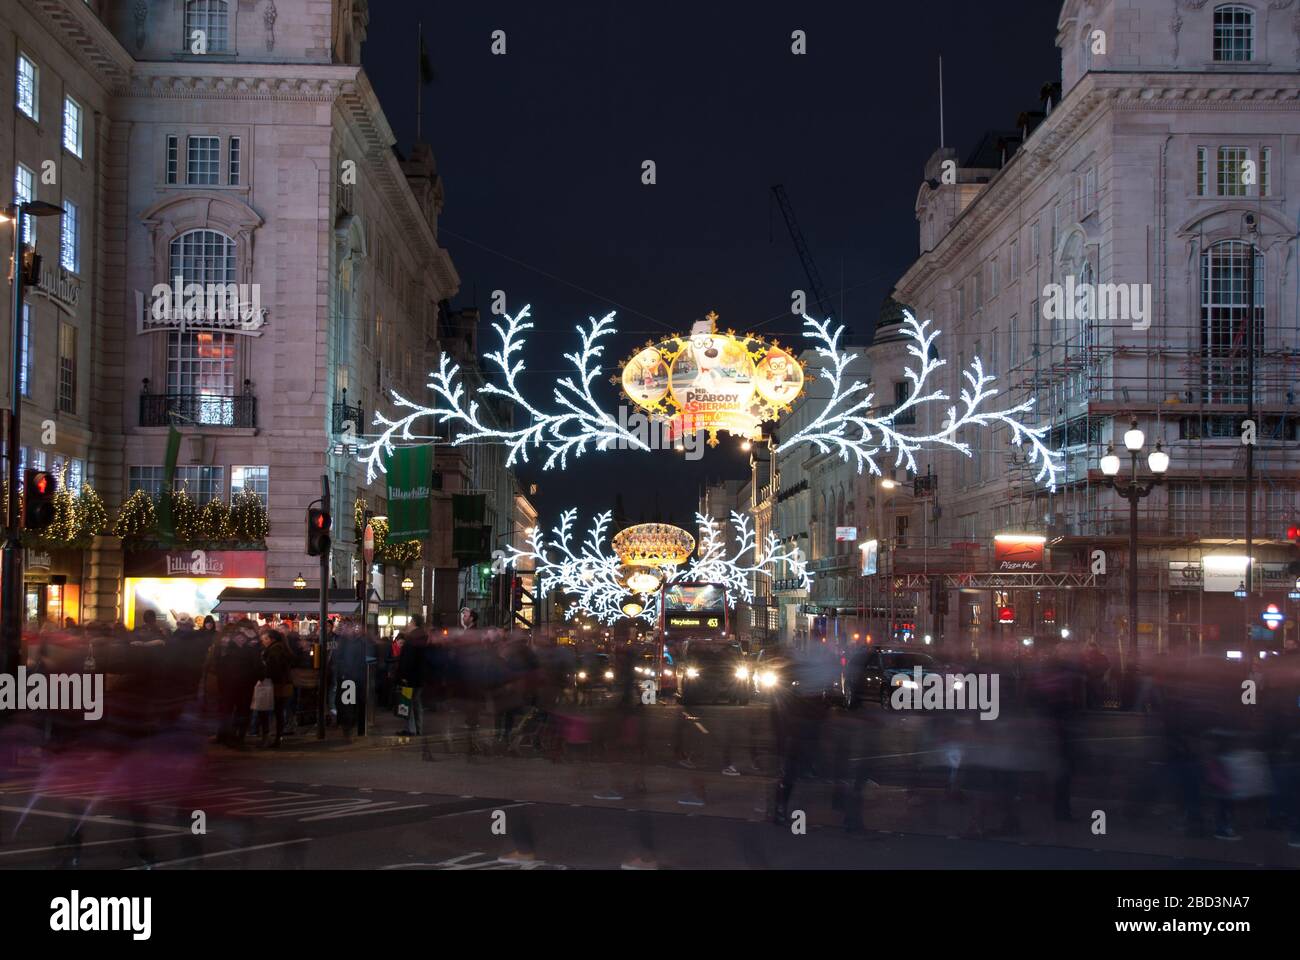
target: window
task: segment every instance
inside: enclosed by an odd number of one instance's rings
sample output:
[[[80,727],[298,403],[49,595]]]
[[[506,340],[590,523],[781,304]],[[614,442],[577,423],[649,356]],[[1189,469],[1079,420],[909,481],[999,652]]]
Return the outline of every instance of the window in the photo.
[[[192,415],[198,423],[233,425],[234,405],[222,399],[235,394],[235,334],[206,330],[168,332],[167,377],[167,394],[201,398],[192,407]],[[193,230],[171,241],[169,277],[180,276],[184,284],[235,283],[235,243],[222,233],[209,230]]]
[[[187,140],[187,170],[186,183],[192,185],[215,185],[219,184],[220,164],[220,138],[215,136],[189,136]]]
[[[1248,333],[1249,290],[1250,256],[1254,249],[1255,352],[1258,357],[1264,350],[1265,272],[1263,255],[1250,244],[1230,239],[1213,245],[1202,255],[1201,302],[1202,393],[1204,403],[1246,403],[1248,389],[1246,343]]]
[[[64,148],[77,157],[82,157],[82,109],[78,103],[70,97],[65,97],[63,141]]]
[[[239,185],[241,174],[241,137],[231,137],[229,141],[228,181],[230,185]]]
[[[128,487],[128,494],[133,493],[139,490],[144,490],[149,497],[157,500],[161,492],[165,469],[161,466],[131,466],[129,470]]]
[[[175,185],[178,181],[178,137],[170,134],[166,139],[166,183]]]
[[[1086,216],[1096,209],[1096,197],[1097,189],[1095,168],[1089,168],[1085,173],[1083,179],[1083,190],[1081,215]]]
[[[1035,299],[1031,301],[1028,317],[1030,318],[1032,338],[1032,346],[1035,356],[1039,351],[1039,338],[1038,334],[1040,317],[1039,300]]]
[[[205,33],[208,52],[225,52],[228,48],[228,0],[187,0],[185,7],[185,16],[184,20],[185,32],[183,49],[190,50],[194,32],[199,29]]]
[[[30,339],[31,335],[30,312],[30,305],[24,301],[22,308],[22,314],[20,348],[19,384],[21,396],[30,398],[31,364],[32,360]]]
[[[1229,4],[1216,7],[1213,13],[1213,58],[1215,62],[1237,62],[1253,60],[1253,11],[1247,7]]]
[[[39,72],[34,62],[24,55],[19,53],[17,60],[16,81],[16,105],[19,110],[35,122],[39,119]]]
[[[998,297],[1000,284],[999,267],[999,260],[995,257],[990,263],[990,299],[994,299]]]
[[[62,224],[60,262],[63,268],[73,273],[79,273],[79,211],[77,205],[70,201],[64,200],[64,213],[61,218]]]
[[[1197,149],[1196,172],[1196,196],[1205,196],[1209,195],[1209,167],[1208,148],[1200,145]]]
[[[1223,535],[1234,536],[1243,533],[1245,508],[1245,484],[1235,481],[1210,481],[1209,486],[1209,513],[1202,526],[1207,528],[1210,535]]]
[[[85,461],[78,458],[69,458],[66,463],[65,486],[72,494],[80,494],[85,478]]]
[[[191,499],[200,507],[212,500],[222,498],[224,485],[223,480],[224,467],[219,466],[178,466],[173,481],[173,489],[177,491],[185,490]]]
[[[60,412],[76,413],[77,349],[77,329],[69,323],[60,323],[58,339],[59,356],[58,361],[58,408]]]
[[[1263,197],[1271,196],[1272,149],[1268,147],[1263,147],[1260,153],[1259,184],[1259,195]]]
[[[958,289],[958,315],[960,321],[966,319],[966,290],[964,282]]]
[[[14,187],[15,199],[19,202],[29,202],[35,199],[34,192],[34,177],[33,172],[21,164],[17,164],[15,171],[15,183]],[[29,245],[34,245],[36,241],[35,234],[35,218],[28,216],[24,218],[23,242]]]
[[[1040,222],[1035,221],[1030,228],[1030,256],[1032,264],[1038,264],[1040,256]]]
[[[974,311],[979,313],[984,303],[984,269],[982,266],[975,272],[974,279]]]
[[[990,374],[997,374],[999,370],[998,363],[998,355],[999,329],[993,328],[991,335],[989,350],[989,358],[986,372]]]
[[[1013,239],[1010,243],[1010,273],[1009,282],[1014,282],[1018,276],[1020,271],[1019,248],[1018,241]]]
[[[256,493],[264,506],[268,505],[269,487],[269,466],[232,466],[231,473],[230,494],[232,499],[245,489],[249,489]]]
[[[1247,195],[1247,187],[1243,180],[1244,166],[1249,158],[1249,148],[1238,146],[1223,146],[1218,149],[1217,158],[1217,192],[1219,196],[1229,196],[1238,197]]]
[[[1009,365],[1009,369],[1016,365],[1017,352],[1019,345],[1019,326],[1018,315],[1012,314],[1009,320],[1007,347],[1007,354]]]
[[[1201,498],[1201,485],[1174,481],[1168,485],[1168,494],[1170,534],[1185,534],[1197,531],[1200,526]]]

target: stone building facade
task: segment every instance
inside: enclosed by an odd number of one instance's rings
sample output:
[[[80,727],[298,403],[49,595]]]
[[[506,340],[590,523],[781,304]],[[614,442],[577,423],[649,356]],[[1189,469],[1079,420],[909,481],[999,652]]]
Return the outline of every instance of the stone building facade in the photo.
[[[27,421],[55,421],[59,438],[43,455],[76,465],[78,480],[93,482],[112,512],[136,490],[160,493],[170,425],[182,433],[175,480],[199,503],[251,489],[268,509],[269,533],[253,576],[269,586],[289,586],[299,574],[314,588],[320,575],[304,551],[305,511],[329,476],[335,522],[332,581],[347,589],[360,573],[352,504],[361,496],[376,515],[386,513],[384,481],[368,485],[356,457],[356,435],[369,433],[376,408],[389,408],[391,390],[419,399],[442,348],[474,365],[476,313],[461,316],[449,306],[461,282],[436,233],[445,190],[431,150],[419,144],[404,158],[359,61],[371,13],[367,0],[141,0],[132,4],[74,0],[18,0],[1,12],[0,67],[12,78],[30,64],[38,78],[34,117],[16,108],[14,124],[0,124],[0,162],[12,179],[53,159],[58,180],[35,184],[35,196],[76,206],[79,241],[46,291],[29,296],[33,371]],[[435,532],[414,568],[380,571],[380,594],[395,598],[403,572],[417,582],[411,608],[452,616],[460,596],[460,566],[451,549],[449,497],[487,482],[503,518],[513,513],[513,477],[439,448],[435,472]],[[81,618],[111,620],[129,614],[131,555],[113,538],[100,538],[81,560]],[[183,284],[234,283],[248,314],[239,323],[155,318],[156,288],[180,276]],[[47,269],[61,267],[58,221],[35,226]],[[61,148],[66,116],[80,116],[76,150]],[[24,96],[20,82],[6,84],[8,99]]]
[[[1199,650],[1242,647],[1257,607],[1287,600],[1285,530],[1296,519],[1300,458],[1295,385],[1300,348],[1296,251],[1300,201],[1300,14],[1290,2],[1217,3],[1192,0],[1067,0],[1058,18],[1062,81],[1041,106],[986,139],[965,161],[949,148],[930,158],[916,199],[921,254],[896,285],[895,297],[941,328],[948,387],[976,355],[999,380],[1004,404],[1035,398],[1038,424],[1051,426],[1051,445],[1065,450],[1065,468],[1054,493],[1033,482],[1036,468],[1000,429],[979,437],[972,458],[946,451],[922,461],[921,472],[932,470],[942,511],[926,548],[962,573],[988,571],[990,537],[1002,532],[1038,534],[1047,540],[1045,571],[1081,576],[1043,589],[963,589],[949,578],[947,634],[973,643],[1054,637],[1064,628],[1108,642],[1128,634],[1126,584],[1128,505],[1104,484],[1098,463],[1111,442],[1124,454],[1122,438],[1134,417],[1150,449],[1158,440],[1173,460],[1167,478],[1139,507],[1140,648]],[[1258,434],[1255,457],[1254,595],[1240,603],[1212,572],[1245,554],[1245,450],[1241,425],[1249,410],[1249,276],[1253,257],[1255,285],[1254,413]],[[1098,300],[1060,315],[1047,302],[1071,286],[1095,289]],[[918,544],[909,540],[895,556],[899,570],[919,570]],[[1099,549],[1107,556],[1107,576],[1090,580],[1091,559]],[[1014,609],[1014,626],[999,627],[992,612],[1003,605]],[[915,583],[909,586],[925,620],[929,607]],[[1115,289],[1134,296],[1127,309]]]

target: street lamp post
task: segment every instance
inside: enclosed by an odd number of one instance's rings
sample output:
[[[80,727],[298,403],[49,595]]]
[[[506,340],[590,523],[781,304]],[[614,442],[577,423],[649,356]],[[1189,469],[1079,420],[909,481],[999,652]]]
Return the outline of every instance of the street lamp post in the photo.
[[[1139,455],[1145,444],[1145,437],[1134,418],[1124,436],[1124,443],[1131,460],[1131,477],[1122,483],[1116,480],[1121,468],[1121,461],[1112,444],[1108,446],[1107,454],[1101,458],[1100,465],[1108,485],[1130,503],[1128,584],[1129,594],[1128,654],[1135,657],[1137,646],[1138,587],[1137,559],[1138,555],[1137,539],[1138,503],[1162,482],[1169,465],[1169,455],[1163,451],[1161,442],[1157,441],[1147,460],[1153,478],[1145,483],[1138,480]],[[1121,645],[1121,662],[1124,663],[1125,646]]]
[[[12,305],[10,359],[10,398],[9,427],[6,445],[7,469],[7,502],[6,529],[0,586],[0,633],[3,637],[3,654],[0,658],[0,670],[11,672],[15,669],[21,648],[22,611],[24,606],[21,542],[21,519],[18,504],[21,409],[22,398],[20,384],[22,373],[21,340],[22,332],[23,282],[22,259],[24,226],[27,217],[62,216],[63,207],[42,201],[16,201],[0,213],[0,222],[9,221],[13,223]]]

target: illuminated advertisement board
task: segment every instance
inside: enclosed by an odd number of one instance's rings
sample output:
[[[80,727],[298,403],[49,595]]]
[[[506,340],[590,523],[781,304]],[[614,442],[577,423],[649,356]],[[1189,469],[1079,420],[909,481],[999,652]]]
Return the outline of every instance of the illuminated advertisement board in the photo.
[[[228,587],[264,588],[266,575],[266,551],[139,550],[126,552],[124,559],[124,623],[134,628],[138,615],[147,609],[153,610],[161,623],[175,628],[179,615],[187,615],[197,622],[212,611],[222,590]]]
[[[718,430],[749,438],[761,436],[761,423],[777,419],[803,391],[805,380],[802,364],[791,352],[761,337],[716,331],[716,314],[711,313],[693,326],[691,334],[648,344],[623,362],[620,380],[625,397],[656,420],[669,422],[675,436],[707,430],[711,446],[716,444]]]
[[[665,626],[669,629],[693,629],[722,630],[726,628],[725,600],[725,589],[720,584],[690,583],[675,583],[667,586],[664,591]]]

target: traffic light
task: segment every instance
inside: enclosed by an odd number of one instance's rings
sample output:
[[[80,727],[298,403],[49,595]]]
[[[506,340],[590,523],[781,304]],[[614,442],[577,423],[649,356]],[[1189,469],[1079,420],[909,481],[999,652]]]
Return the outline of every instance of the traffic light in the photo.
[[[23,528],[29,530],[42,530],[50,526],[55,517],[55,505],[54,501],[57,485],[54,475],[44,470],[26,469],[24,476],[24,493]]]
[[[521,578],[517,577],[513,577],[512,594],[512,611],[517,611],[522,610],[524,589]]]
[[[1287,531],[1287,539],[1295,546],[1300,546],[1300,525],[1291,525]],[[1300,557],[1290,561],[1288,565],[1288,571],[1289,575],[1300,578]]]
[[[326,508],[310,507],[307,512],[306,551],[309,556],[323,556],[329,553],[331,543],[330,534],[332,526],[332,516]]]

